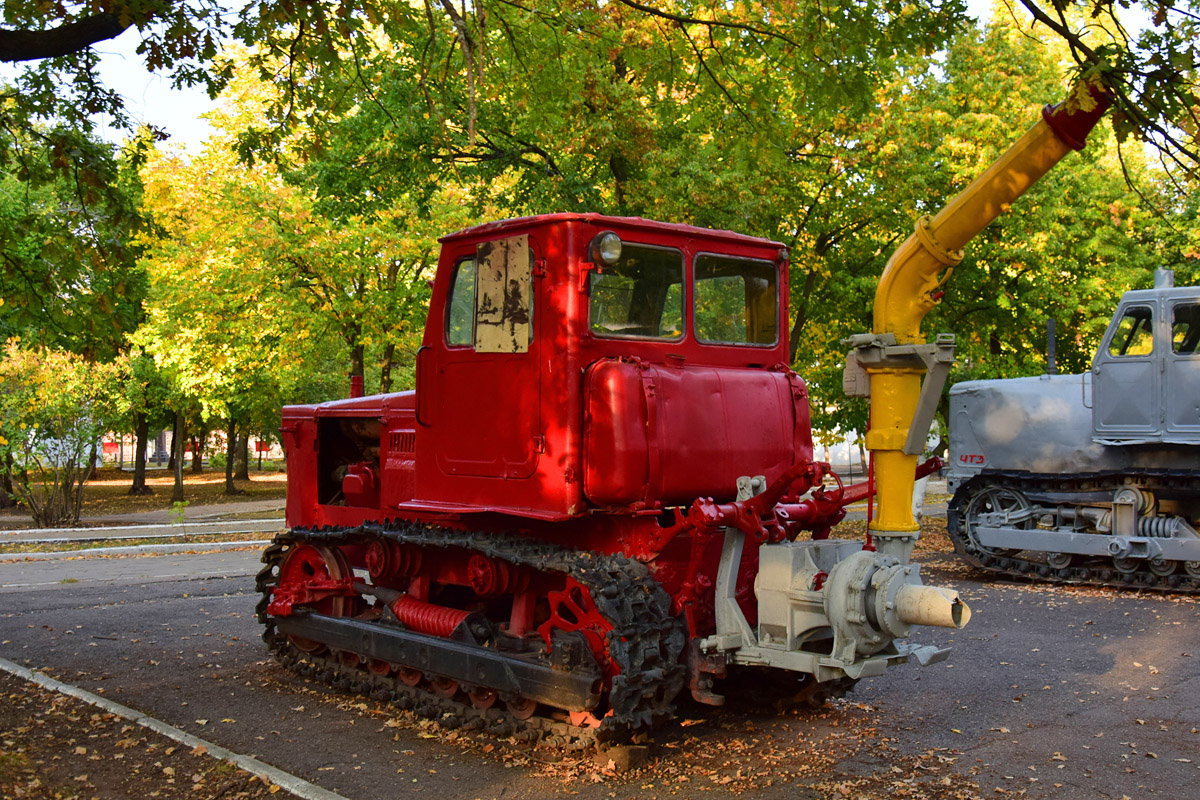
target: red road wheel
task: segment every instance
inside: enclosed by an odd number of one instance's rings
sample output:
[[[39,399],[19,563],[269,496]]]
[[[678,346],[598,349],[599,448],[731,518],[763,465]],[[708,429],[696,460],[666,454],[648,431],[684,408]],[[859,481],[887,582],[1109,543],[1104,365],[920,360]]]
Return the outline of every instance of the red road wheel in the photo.
[[[436,693],[444,697],[451,698],[457,693],[459,686],[457,681],[447,678],[438,677],[431,680],[431,686]]]
[[[387,676],[392,670],[392,665],[388,662],[381,659],[371,658],[368,662],[368,670],[373,674],[381,676]]]
[[[492,707],[496,701],[498,695],[494,690],[485,688],[479,688],[467,692],[467,695],[473,707],[480,710],[485,710]]]
[[[506,700],[508,712],[515,718],[519,720],[526,720],[532,717],[538,705],[537,701],[524,698],[517,697]]]
[[[280,568],[279,589],[288,592],[329,582],[343,581],[351,572],[345,560],[337,550],[322,546],[303,544],[298,546],[289,553]],[[353,606],[352,599],[343,595],[330,595],[308,605],[316,611],[324,615],[337,617],[346,616]],[[328,648],[322,643],[293,635],[290,640],[301,651],[312,654],[322,653]]]
[[[417,686],[423,679],[423,674],[420,670],[406,667],[402,667],[397,670],[397,675],[400,681],[406,685],[412,687]]]

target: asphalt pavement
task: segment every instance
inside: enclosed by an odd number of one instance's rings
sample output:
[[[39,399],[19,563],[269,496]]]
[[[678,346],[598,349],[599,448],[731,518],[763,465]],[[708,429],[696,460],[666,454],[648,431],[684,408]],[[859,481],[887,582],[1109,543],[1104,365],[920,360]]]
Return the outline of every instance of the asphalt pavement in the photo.
[[[955,647],[948,661],[925,668],[906,666],[860,683],[850,699],[818,714],[778,713],[770,708],[700,709],[683,704],[680,721],[656,737],[649,766],[629,777],[595,775],[509,756],[505,748],[457,738],[427,724],[397,719],[385,705],[332,692],[288,674],[266,654],[254,616],[257,551],[0,564],[0,656],[125,704],[230,749],[256,757],[354,800],[426,795],[491,798],[693,796],[702,791],[766,798],[850,797],[857,778],[896,772],[896,796],[929,785],[913,796],[934,798],[940,784],[972,787],[966,796],[1133,800],[1190,797],[1200,778],[1200,645],[1195,600],[1183,596],[1011,583],[978,574],[948,555],[923,563],[925,581],[957,588],[974,610],[970,625],[962,631],[920,630],[918,641]],[[814,753],[843,753],[851,728],[863,745],[823,766],[847,791],[823,795],[768,777],[789,763],[777,754],[803,745]],[[735,763],[736,767],[700,777],[699,764]]]

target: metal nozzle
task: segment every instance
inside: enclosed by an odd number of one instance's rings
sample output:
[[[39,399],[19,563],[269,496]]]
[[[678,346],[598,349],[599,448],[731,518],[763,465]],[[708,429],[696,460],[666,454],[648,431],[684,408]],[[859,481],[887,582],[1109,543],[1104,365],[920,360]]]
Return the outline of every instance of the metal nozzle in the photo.
[[[962,628],[969,622],[971,615],[970,609],[961,599],[955,590],[931,586],[909,584],[900,588],[896,598],[896,609],[898,617],[906,624],[915,625],[925,625],[958,629]]]

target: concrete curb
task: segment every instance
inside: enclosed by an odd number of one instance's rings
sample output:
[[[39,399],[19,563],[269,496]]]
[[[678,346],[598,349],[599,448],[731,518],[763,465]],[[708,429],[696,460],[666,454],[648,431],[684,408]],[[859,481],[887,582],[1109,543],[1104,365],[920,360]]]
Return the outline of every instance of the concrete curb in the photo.
[[[228,762],[256,776],[280,787],[305,800],[348,800],[342,796],[290,774],[248,755],[235,753],[211,742],[202,739],[148,715],[98,696],[73,685],[65,684],[0,657],[0,669],[50,690],[82,700],[96,707],[165,736],[189,748],[204,747],[209,755]]]
[[[0,531],[0,542],[51,538],[67,540],[90,538],[115,539],[144,537],[152,532],[157,536],[172,537],[191,535],[213,535],[231,533],[251,533],[280,531],[286,529],[286,521],[280,518],[257,520],[237,520],[206,522],[156,523],[114,526],[38,529],[20,529]]]

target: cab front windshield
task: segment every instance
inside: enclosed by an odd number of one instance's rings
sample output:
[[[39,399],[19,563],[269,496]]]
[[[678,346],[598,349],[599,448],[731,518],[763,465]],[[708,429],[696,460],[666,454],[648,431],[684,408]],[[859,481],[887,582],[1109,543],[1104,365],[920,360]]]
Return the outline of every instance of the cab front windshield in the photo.
[[[777,341],[778,311],[777,271],[773,263],[705,254],[695,258],[694,305],[693,325],[696,337],[703,342],[737,344],[773,345]]]
[[[589,325],[593,334],[603,337],[680,340],[684,333],[684,255],[677,250],[624,242],[618,263],[589,273]],[[690,294],[693,336],[702,343],[771,346],[778,341],[779,310],[778,269],[772,262],[702,253],[694,258],[694,279]]]
[[[598,336],[666,339],[680,339],[683,332],[682,286],[684,274],[682,252],[671,249],[624,243],[618,264],[589,274],[589,315],[591,331]]]

